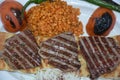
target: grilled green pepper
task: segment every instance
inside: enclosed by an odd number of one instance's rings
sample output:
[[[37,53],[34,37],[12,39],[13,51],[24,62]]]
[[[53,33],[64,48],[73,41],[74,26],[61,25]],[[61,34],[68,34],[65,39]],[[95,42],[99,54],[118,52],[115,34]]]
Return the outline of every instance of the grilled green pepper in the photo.
[[[86,1],[97,5],[103,7],[107,8],[120,12],[120,5],[116,5],[109,3],[104,0],[84,0]]]

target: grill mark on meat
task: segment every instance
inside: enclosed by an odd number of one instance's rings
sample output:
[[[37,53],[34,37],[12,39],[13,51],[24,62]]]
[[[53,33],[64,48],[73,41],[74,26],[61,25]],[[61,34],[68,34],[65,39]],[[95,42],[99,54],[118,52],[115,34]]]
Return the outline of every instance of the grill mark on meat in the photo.
[[[104,48],[106,53],[105,52],[103,56],[106,56],[106,54],[110,55],[109,54],[109,50],[105,47],[107,46],[103,45],[101,46]],[[107,62],[105,63],[108,63],[108,66],[111,71],[110,65],[112,64],[109,64],[113,62],[112,59],[108,59],[110,60],[106,59],[106,57],[105,58]],[[100,37],[99,36],[98,39],[99,39],[100,43],[105,44],[104,43]]]
[[[73,37],[71,37],[71,34],[60,34],[59,36],[69,41],[74,42],[75,42],[75,38]],[[73,36],[74,35],[72,35],[72,36]]]
[[[48,54],[47,52],[43,51],[41,51],[45,54],[42,54],[43,57],[47,55],[49,57],[44,57],[47,59],[55,58],[62,62],[66,63],[67,65],[71,65],[71,66],[79,68],[79,63],[78,63],[75,61],[72,62],[72,58],[71,61],[69,58],[69,60],[64,57],[59,57],[61,56],[58,57],[55,55]],[[57,65],[61,65],[63,66],[65,65],[59,64]],[[56,65],[56,67],[57,67],[57,66]]]
[[[116,55],[117,54],[112,51],[113,50],[113,46],[110,44],[108,43],[110,43],[108,39],[107,41],[107,38],[101,38],[101,39],[103,42],[109,44],[104,46],[107,48],[107,49],[109,53],[112,53],[106,56],[107,57],[111,58],[111,61],[115,62],[114,61],[112,57]],[[109,46],[108,47],[108,45],[109,45]]]
[[[69,64],[67,64],[64,62],[62,62],[58,59],[54,57],[55,58],[50,58],[49,62],[50,61],[54,61],[52,62],[60,64],[62,65],[62,68],[64,68],[64,66],[68,66],[67,67],[72,69],[73,70],[77,70],[77,68]]]
[[[11,62],[12,60],[11,61],[10,55],[6,54],[5,54],[1,56],[5,57],[5,62],[6,60],[9,64],[13,64],[11,66],[15,68],[16,70],[17,68],[17,66],[15,64]],[[5,51],[4,53],[6,53]]]
[[[110,67],[111,65],[111,70],[113,70],[115,65],[115,67],[116,67],[120,61],[119,57],[120,59],[120,56],[118,54],[117,49],[116,51],[114,47],[116,47],[116,45],[114,44],[110,44],[112,43],[108,40],[110,39],[105,38],[105,42],[109,42],[107,43],[111,46],[107,46],[109,47],[106,46],[109,50],[109,53],[112,53],[107,56],[108,57],[111,59],[112,59],[113,62],[109,63],[111,64]],[[111,42],[116,43],[114,41]],[[113,47],[113,45],[114,45],[114,46]]]
[[[96,58],[96,63],[98,71],[99,72],[101,72],[97,74],[100,75],[102,73],[106,72],[106,70],[103,71],[104,66],[102,60],[100,58],[101,55],[100,54],[99,49],[96,49],[100,47],[97,47],[95,41],[93,41],[92,37],[85,37],[90,46],[90,47],[92,50],[93,54],[92,55],[96,56],[93,58]],[[96,48],[95,49],[95,47],[96,47]],[[99,56],[98,57],[98,55],[99,55]]]
[[[30,59],[33,59],[33,61],[35,57],[36,59],[38,55],[40,57],[38,54],[35,54],[38,52],[36,49],[36,53],[29,47],[26,43],[23,44],[26,44],[24,48],[26,48],[24,49],[29,51],[26,51],[31,53],[33,54],[28,56],[32,58]],[[18,37],[18,42],[19,40],[21,44],[23,41]],[[35,61],[36,64],[40,64],[38,63]],[[33,56],[32,57],[32,55],[33,55]],[[40,62],[40,61],[39,60],[39,62]]]
[[[38,47],[36,40],[34,37],[35,36],[30,34],[33,34],[32,33],[30,30],[26,30],[24,33],[26,34],[24,35],[29,37],[26,39],[30,40],[29,39],[34,42],[31,43],[35,42],[34,43],[33,45],[36,46],[37,44]],[[38,51],[39,49],[37,46]],[[30,35],[31,35],[30,37],[29,35]]]
[[[33,64],[30,63],[32,62],[27,61],[29,60],[25,58],[20,52],[24,52],[22,51],[18,48],[14,50],[18,53],[19,57],[23,58],[21,59],[25,61],[24,63],[26,64],[25,67],[27,68],[31,68],[27,65],[30,65],[32,67],[34,67]]]
[[[19,37],[18,36],[19,40],[22,40],[22,42],[26,42],[25,46],[26,45],[30,47],[27,48],[31,48],[29,49],[36,53],[37,49],[36,48],[37,46],[36,45],[32,45],[32,42],[27,40],[27,38],[22,36],[23,35],[18,35]]]
[[[93,77],[99,75],[100,75],[99,71],[100,72],[99,68],[100,64],[99,66],[96,56],[95,56],[93,52],[92,54],[92,48],[91,47],[93,46],[90,46],[91,44],[90,40],[89,42],[88,39],[85,37],[81,39],[83,39],[83,42],[85,42],[84,45],[86,47],[86,51],[88,48],[88,51],[87,56],[90,52],[90,56],[86,58],[92,58],[89,60],[92,60],[92,62],[95,69],[93,70],[90,69],[92,69],[94,68],[92,67],[90,67],[92,65],[87,64],[89,65],[90,68],[89,67],[90,70],[92,72],[89,73],[91,73]],[[90,64],[91,64],[91,63],[90,62]],[[96,74],[97,74],[98,75],[96,75]]]
[[[96,38],[94,37],[94,39],[95,41],[98,45],[99,46],[99,49],[101,53],[101,55],[104,59],[105,62],[104,64],[105,69],[111,65],[108,63],[110,61],[106,60],[105,56],[103,55],[106,54],[106,51],[105,48],[103,47],[105,44],[104,44],[100,41],[99,38],[96,37]],[[97,42],[98,42],[98,43]],[[108,62],[107,62],[108,61]]]
[[[92,75],[93,74],[96,72],[90,69],[94,68],[95,70],[94,64],[93,64],[91,60],[90,61],[88,55],[84,54],[83,53],[86,53],[84,47],[83,48],[82,44],[80,40],[79,45],[81,45],[80,48],[82,50],[83,57],[84,55],[84,58],[88,61],[86,62],[90,63],[94,65],[91,65],[87,64],[88,68],[88,69]]]
[[[21,50],[23,47],[17,45],[20,44],[20,40],[16,40],[19,38],[16,36],[16,39],[12,40],[15,42],[12,44],[17,46],[13,49],[16,53],[18,57],[17,57],[20,61],[24,61],[22,63],[24,64],[26,68],[30,68],[31,65],[31,67],[35,67],[31,64],[31,61],[30,63],[28,59],[26,59],[27,57],[28,56],[24,55],[24,52]],[[7,44],[5,45],[9,46],[11,45]],[[21,54],[22,52],[23,54]],[[21,52],[21,53],[20,54],[20,52]],[[29,65],[30,65],[30,66],[29,66]]]
[[[58,43],[63,44],[74,49],[74,50],[78,50],[75,48],[78,48],[65,42],[56,38],[52,38],[50,39]]]
[[[24,33],[19,34],[19,36],[21,36],[22,37],[22,35],[25,40],[28,41],[29,43],[33,43],[31,45],[37,48],[38,51],[39,49],[33,35],[31,35],[32,33],[29,30],[26,30]],[[27,32],[29,32],[27,33]],[[29,33],[29,34],[28,33]],[[22,39],[22,38],[21,38]],[[34,49],[33,49],[34,50]],[[36,49],[35,50],[36,50]]]
[[[26,45],[23,47],[21,47],[24,52],[29,58],[27,58],[31,61],[32,58],[32,63],[33,63],[35,67],[36,66],[40,65],[40,60],[36,60],[36,58],[41,58],[40,57],[41,56],[34,54],[36,53],[32,50],[34,49],[30,49],[32,48],[30,47],[25,43],[24,44]],[[24,41],[20,38],[19,37],[15,38],[20,42],[18,43],[23,43]],[[30,43],[29,42],[29,44],[30,44]],[[37,51],[37,50],[36,49],[36,51]],[[30,53],[32,54],[29,54]],[[35,62],[33,62],[33,61],[34,61]],[[37,57],[37,56],[38,56],[38,57]]]
[[[94,68],[97,69],[97,66],[95,64],[91,56],[89,53],[88,49],[86,48],[84,41],[82,39],[80,39],[80,48],[82,48],[81,50],[84,50],[85,53],[86,53],[85,55],[87,58],[90,58],[90,60],[87,61],[91,61],[89,63],[92,63],[94,66],[89,65],[91,66],[91,68]],[[88,54],[86,55],[86,54]],[[82,47],[83,47],[83,48]]]
[[[82,55],[84,56],[87,61],[87,65],[90,72],[90,78],[94,79],[107,72],[110,72],[115,69],[118,64],[119,64],[120,60],[119,56],[120,52],[119,46],[115,44],[117,43],[115,41],[112,37],[111,39],[107,37],[97,37],[91,36],[93,37],[84,37],[79,40],[80,50],[82,51]],[[97,61],[96,62],[94,58],[96,58]],[[95,68],[94,70],[92,69]],[[112,58],[111,56],[112,54]]]
[[[38,66],[39,64],[40,63],[36,62],[35,58],[30,57],[33,56],[28,54],[28,53],[33,53],[35,52],[31,50],[33,49],[28,48],[30,47],[28,46],[24,43],[25,44],[24,48],[22,48],[23,46],[22,47],[17,45],[22,44],[23,44],[23,40],[22,42],[20,38],[16,36],[15,39],[17,40],[17,44],[16,41],[11,45],[13,45],[17,47],[17,46],[23,49],[24,51],[20,53],[23,53],[24,54],[25,52],[26,56],[25,57],[30,61],[31,61],[34,66]],[[7,46],[10,46],[10,44],[6,43]],[[27,58],[27,56],[29,57],[31,58]],[[14,50],[13,48],[12,50]],[[34,55],[36,55],[35,53]],[[21,57],[20,55],[19,57]],[[31,60],[32,58],[32,62]],[[14,40],[13,39],[13,41],[14,41]],[[26,47],[25,48],[25,46],[26,46]],[[11,51],[11,50],[10,49],[10,51]],[[32,51],[33,52],[31,52],[31,51]],[[33,63],[33,61],[34,61],[34,62]],[[31,67],[31,66],[30,65],[30,67]]]
[[[26,57],[30,62],[31,63],[35,66],[39,66],[41,64],[38,64],[38,63],[33,56],[32,58],[30,54],[32,53],[27,49],[23,49],[23,52]]]
[[[43,47],[50,50],[57,52],[69,57],[74,58],[75,58],[75,55],[73,54],[71,54],[63,50],[58,49],[60,48],[54,48],[53,46],[45,45],[47,44],[42,44],[42,48]]]
[[[98,64],[99,60],[98,56],[97,56],[93,46],[92,45],[91,41],[88,39],[90,37],[85,37],[85,39],[87,43],[85,44],[90,45],[86,47],[89,48],[90,52],[91,50],[92,57],[94,57],[94,60],[96,64],[97,68],[100,66],[99,62]]]
[[[72,65],[72,63],[74,67],[75,66],[81,64],[72,58],[70,58],[64,55],[57,52],[54,52],[54,51],[43,48],[41,50],[41,56],[46,56],[44,55],[48,56],[46,58],[50,59],[51,57],[55,57],[60,60],[64,59],[62,60],[67,63],[68,63]],[[64,60],[65,60],[66,61],[64,61]]]
[[[64,46],[59,45],[51,44],[47,42],[44,42],[45,45],[47,45],[56,49],[61,49],[59,50],[65,51],[73,56],[73,55],[76,56],[77,56],[77,54],[71,50],[69,50],[66,46],[62,45]]]
[[[23,47],[28,49],[29,51],[35,55],[34,50],[33,52],[33,47],[32,44],[30,48],[29,44],[31,43],[26,43],[28,44],[24,43],[25,41],[24,42],[25,38],[24,40],[18,37],[16,37],[17,40],[19,45],[22,45],[18,47]],[[17,46],[17,43],[16,44]],[[32,47],[32,48],[31,49],[31,47]]]
[[[96,39],[94,37],[92,37],[92,40],[93,40],[93,44],[95,44],[95,46],[99,52],[99,57],[100,57],[100,60],[102,63],[101,63],[102,68],[100,70],[102,74],[103,72],[106,72],[106,70],[104,70],[107,66],[103,64],[107,64],[107,61],[105,59],[104,55],[102,54],[102,51],[101,51],[102,49],[100,48],[99,44],[96,42]],[[104,70],[104,71],[103,70]]]
[[[89,38],[91,42],[92,47],[94,48],[95,54],[95,55],[97,58],[98,63],[103,67],[104,67],[103,64],[104,63],[100,60],[103,60],[103,57],[101,56],[101,52],[99,47],[96,42],[95,43],[94,37],[89,37]],[[100,56],[97,56],[98,55]],[[99,67],[98,66],[98,68],[99,68]]]
[[[117,49],[116,51],[115,49],[117,46],[118,45],[115,45],[115,42],[116,41],[112,40],[110,42],[110,40],[106,38],[106,40],[109,44],[112,50],[114,57],[114,59],[118,57],[115,56],[120,56],[118,53],[119,53]],[[115,46],[113,46],[111,45],[114,44]],[[112,42],[112,43],[111,44],[111,42]],[[114,55],[114,53],[115,53],[115,54]],[[115,48],[114,48],[114,47],[115,47]]]
[[[67,70],[69,67],[69,70],[73,69],[71,68],[66,65],[62,66],[64,65],[57,65],[60,64],[56,62],[51,60],[51,61],[48,62],[48,63],[53,65],[54,66],[58,66],[59,68],[59,69],[63,70]]]
[[[35,41],[35,40],[31,32],[27,30],[26,30],[22,32],[18,34],[17,34],[14,36],[8,39],[5,44],[5,48],[3,52],[3,55],[8,55],[8,54],[10,55],[9,58],[5,57],[2,58],[6,60],[6,61],[9,60],[10,64],[8,62],[8,65],[12,65],[16,66],[11,68],[16,69],[26,69],[35,67],[40,65],[41,63],[41,58],[39,54],[38,55],[38,50],[39,48],[36,42]],[[32,39],[29,39],[30,38]]]
[[[70,46],[65,45],[68,43],[65,44],[61,43],[56,40],[53,40],[56,38],[52,39],[51,39],[46,42],[51,43],[55,44],[52,46],[56,45],[55,46],[57,45],[61,47],[64,47],[71,51],[76,53],[77,54],[78,52],[77,47],[72,47],[69,45]],[[78,55],[76,55],[76,56],[77,56]]]
[[[75,40],[74,42],[72,41],[70,41],[60,36],[59,36],[55,37],[55,38],[67,43],[68,44],[72,45],[73,46],[77,47]]]
[[[24,58],[19,52],[17,48],[14,49],[14,50],[16,53],[16,59],[17,57],[20,62],[21,60],[21,62],[24,66],[26,68],[22,68],[25,69],[30,67],[27,65],[29,65],[33,67],[33,65],[29,64],[28,61],[27,62]],[[14,54],[14,56],[15,56],[15,55]],[[24,61],[24,62],[23,63],[23,61]]]
[[[67,61],[69,58],[67,56],[57,53],[59,52],[54,52],[54,51],[43,48],[41,50],[41,55],[46,55],[48,57],[46,58],[51,58],[53,56],[59,58],[60,57],[64,57]],[[42,54],[43,53],[45,54]],[[70,61],[71,61],[72,60],[70,60]]]
[[[12,59],[15,63],[16,65],[17,63],[17,69],[18,67],[21,68],[25,68],[21,61],[20,61],[15,57],[10,56],[11,55],[13,55],[8,51],[10,50],[5,49],[6,53],[10,54],[8,55],[11,57],[12,57]]]
[[[71,71],[76,70],[80,68],[80,64],[77,57],[78,57],[78,51],[77,47],[78,49],[77,43],[75,43],[75,41],[74,37],[72,33],[68,33],[68,34],[66,33],[62,33],[64,34],[61,34],[48,40],[41,43],[40,46],[39,55],[44,59],[48,59],[48,63],[51,65],[56,67],[64,71]],[[68,38],[73,38],[69,40]],[[66,38],[67,36],[67,40]]]
[[[115,50],[116,51],[112,51],[116,48],[112,47],[116,45],[115,41],[113,41],[115,39],[109,38],[107,38],[101,37],[101,41],[104,41],[102,42],[106,44],[104,45],[108,52],[107,53],[106,58],[108,62],[106,63],[109,63],[108,69],[109,67],[108,72],[112,70],[117,66],[114,65],[117,65],[119,61],[119,59],[118,61],[112,57],[111,56],[116,56],[117,58],[119,57],[115,55],[119,54],[115,52],[117,51]],[[110,44],[112,43],[108,40],[112,40],[112,42],[114,42],[114,44]],[[105,55],[104,54],[104,56],[105,56]],[[115,67],[114,68],[114,66],[115,66]]]

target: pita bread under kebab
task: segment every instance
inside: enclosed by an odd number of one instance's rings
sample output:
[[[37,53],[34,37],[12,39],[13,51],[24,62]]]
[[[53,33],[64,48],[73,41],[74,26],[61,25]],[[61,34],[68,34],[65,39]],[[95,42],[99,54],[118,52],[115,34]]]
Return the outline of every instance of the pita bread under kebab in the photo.
[[[39,70],[46,68],[57,68],[62,70],[61,67],[60,66],[63,66],[60,64],[56,63],[59,65],[61,65],[59,66],[58,66],[51,64],[50,61],[51,60],[50,57],[52,56],[47,56],[46,54],[42,53],[41,52],[41,48],[39,49],[39,53],[35,52],[36,56],[39,54],[39,55],[41,55],[34,60],[39,59],[41,59],[37,65],[31,66],[29,66],[33,64],[30,62],[25,64],[29,64],[27,65],[28,66],[24,65],[21,67],[16,68],[13,66],[9,64],[11,63],[7,62],[7,58],[6,58],[3,56],[0,60],[0,70],[15,71],[21,71],[27,73],[35,73]],[[90,65],[92,66],[92,64],[90,64],[88,60],[86,60],[85,55],[86,53],[83,52],[81,48],[82,44],[81,44],[77,46],[80,46],[80,51],[77,55],[76,57],[75,55],[76,60],[75,58],[76,61],[78,56],[79,64],[82,67],[80,67],[80,76],[88,77],[90,74],[93,78],[97,78],[92,74],[91,74],[92,72],[93,71],[89,69],[91,68],[86,66]],[[100,74],[102,73],[99,71],[99,75],[97,75],[97,77],[102,76],[100,77],[109,78],[116,77],[120,77],[120,66],[118,62],[119,62],[119,58],[118,60],[114,60],[113,58],[113,63],[117,65],[114,66],[113,64],[114,68],[110,66],[106,66],[111,69],[111,70],[107,72],[108,71],[103,70],[104,72],[104,74]],[[6,41],[6,43],[4,43],[5,46],[8,41],[9,44],[9,40],[16,40],[15,38],[17,35],[17,39],[19,37],[17,33],[14,37],[13,35],[14,34],[6,33],[0,33],[1,34],[2,34],[5,34],[1,36],[4,38],[0,39],[0,44]],[[120,36],[117,36],[113,37],[108,37],[114,41],[114,44],[111,45],[113,46],[117,45],[117,47],[119,46],[120,40]],[[62,35],[63,35],[65,34],[61,34],[59,35],[54,37],[46,40],[47,43],[51,42],[52,40],[56,40],[57,36],[58,38]],[[36,45],[39,45],[35,42],[35,39],[33,39],[34,45],[36,46],[36,50],[38,50],[38,46]],[[61,44],[58,45],[57,42],[61,42],[60,38],[54,45],[61,46],[63,45]],[[41,47],[45,44],[45,40],[44,42],[40,41],[41,42],[39,46],[40,47]],[[3,46],[3,44],[0,46],[3,48],[0,50],[4,52],[5,48]],[[89,53],[91,54],[89,55],[96,56],[94,55],[98,56],[98,54]],[[31,32],[27,31],[26,35],[32,34]],[[80,42],[80,40],[85,39],[81,37],[79,37],[81,38],[77,40]],[[95,68],[92,70],[96,71],[100,70],[96,68]],[[18,34],[21,35],[25,35],[23,31],[22,33]],[[70,35],[69,33],[70,38],[74,38],[73,39],[75,38],[71,36]],[[67,43],[68,46],[69,45],[73,43]],[[44,58],[43,55],[47,57],[48,58]],[[27,58],[25,59],[24,59],[27,63]],[[40,39],[38,36],[37,35],[37,39]],[[82,41],[85,43],[87,43],[84,40]],[[9,39],[8,35],[13,37],[10,37]],[[103,44],[100,44],[105,46],[104,42]],[[76,68],[77,71],[79,68],[77,67]],[[30,38],[35,36],[27,37]],[[94,45],[94,43],[90,43],[93,45]],[[20,46],[16,47],[14,48],[20,48],[18,47]],[[23,53],[19,54],[17,55],[23,55],[21,54]],[[11,55],[14,56],[18,56],[16,55]],[[24,43],[28,44],[25,42],[24,42]],[[100,43],[98,42],[97,42],[98,44]],[[66,43],[64,44],[65,46],[66,44]],[[89,44],[88,44],[89,46],[91,45]],[[109,44],[108,47],[110,47]],[[73,47],[77,48],[74,46],[73,46]],[[120,51],[118,49],[116,50]],[[54,58],[53,55],[52,58]],[[106,58],[109,59],[109,58],[110,57]],[[109,62],[108,62],[108,63],[112,64]],[[103,65],[99,66],[102,67],[102,66]],[[102,37],[105,38],[107,37]],[[36,42],[37,41],[39,40],[36,40]],[[100,65],[99,62],[98,64]],[[104,68],[104,63],[103,66]],[[28,41],[27,39],[26,41]],[[69,40],[67,41],[69,42]],[[75,42],[77,42],[76,40]],[[53,44],[52,42],[51,44]],[[32,43],[31,45],[33,45]],[[4,48],[4,50],[2,49]],[[114,49],[116,49],[115,47]],[[49,54],[48,52],[47,54]],[[11,56],[10,58],[12,58]],[[72,59],[74,60],[74,58]],[[105,65],[107,65],[106,63]],[[68,48],[69,50],[69,47]],[[47,59],[49,60],[46,60]],[[96,66],[96,63],[95,64]]]

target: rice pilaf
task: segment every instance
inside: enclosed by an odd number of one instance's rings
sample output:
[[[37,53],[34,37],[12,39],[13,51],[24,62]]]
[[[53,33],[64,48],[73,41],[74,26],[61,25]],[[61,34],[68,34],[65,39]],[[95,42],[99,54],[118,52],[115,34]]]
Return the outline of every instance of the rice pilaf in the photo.
[[[35,6],[30,9],[27,14],[27,24],[28,28],[30,28],[35,36],[39,36],[50,37],[54,36],[63,32],[67,32],[69,31],[75,33],[76,35],[80,35],[84,33],[83,32],[82,22],[80,21],[79,20],[78,16],[80,15],[80,11],[79,8],[74,8],[70,5],[67,5],[67,2],[58,0],[57,0],[53,2],[51,2],[47,1],[42,3],[42,4]]]

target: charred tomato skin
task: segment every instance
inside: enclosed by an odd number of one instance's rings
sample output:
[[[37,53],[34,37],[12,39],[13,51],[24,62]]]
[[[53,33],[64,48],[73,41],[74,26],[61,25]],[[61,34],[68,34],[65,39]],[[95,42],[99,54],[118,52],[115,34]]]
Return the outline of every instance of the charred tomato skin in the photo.
[[[110,27],[112,23],[112,19],[111,15],[107,12],[105,13],[103,13],[101,17],[96,19],[95,22],[94,29],[94,33],[98,35],[104,34],[104,32],[108,30]]]
[[[20,30],[24,29],[25,26],[24,25],[26,24],[26,20],[22,18],[21,17],[21,11],[23,7],[22,4],[19,3],[19,2],[12,0],[7,0],[3,2],[0,4],[0,14],[1,20],[5,29],[7,30],[5,31],[12,32],[22,31]]]
[[[116,21],[116,17],[112,10],[106,8],[100,7],[96,9],[93,13],[89,19],[87,24],[86,27],[86,33],[87,31],[88,35],[93,36],[105,36],[109,35],[109,34],[114,27]],[[106,21],[103,21],[104,20]]]

